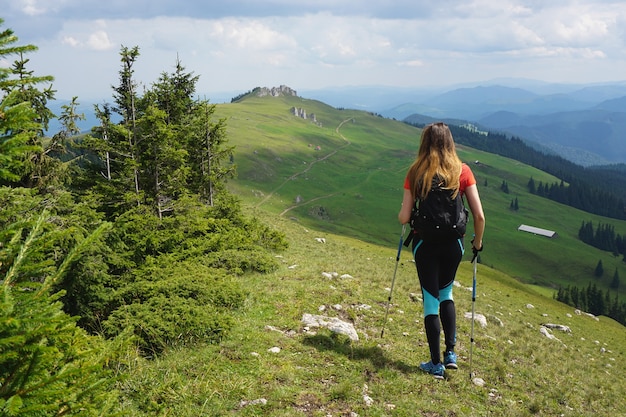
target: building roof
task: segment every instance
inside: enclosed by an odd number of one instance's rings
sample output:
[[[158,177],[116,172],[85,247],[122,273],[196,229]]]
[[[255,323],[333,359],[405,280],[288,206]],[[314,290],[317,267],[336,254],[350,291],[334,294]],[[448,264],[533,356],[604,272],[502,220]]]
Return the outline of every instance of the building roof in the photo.
[[[518,227],[518,231],[522,231],[544,236],[549,237],[551,238],[556,236],[556,232],[554,231],[549,230],[531,226],[523,224],[522,224]]]

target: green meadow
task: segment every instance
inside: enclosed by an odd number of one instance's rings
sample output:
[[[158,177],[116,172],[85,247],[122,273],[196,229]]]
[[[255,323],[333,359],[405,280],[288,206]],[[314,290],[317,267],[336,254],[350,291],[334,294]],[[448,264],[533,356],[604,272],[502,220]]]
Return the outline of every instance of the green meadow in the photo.
[[[396,217],[401,203],[404,176],[416,153],[419,140],[419,129],[363,111],[335,109],[320,102],[296,97],[250,97],[238,103],[218,105],[217,116],[227,118],[229,139],[235,147],[235,162],[238,168],[238,178],[230,183],[230,187],[246,204],[293,220],[322,232],[341,234],[393,248],[401,229]],[[596,216],[529,194],[527,185],[531,177],[535,182],[552,183],[559,179],[511,159],[458,146],[459,156],[470,165],[476,177],[487,219],[485,250],[481,255],[481,262],[524,282],[553,290],[569,285],[586,287],[590,282],[607,289],[615,271],[626,280],[626,264],[621,258],[579,242],[578,231],[583,221],[614,225],[616,234],[626,235],[626,222]],[[520,223],[555,231],[558,237],[552,239],[517,231]],[[305,109],[308,115],[315,114],[317,123],[294,116],[289,111],[294,107]],[[605,273],[600,279],[593,274],[598,261],[602,261]],[[520,208],[514,212],[510,207],[516,197]],[[500,190],[503,180],[508,186],[508,194]],[[626,287],[621,285],[621,295]]]
[[[396,262],[401,229],[396,217],[401,200],[403,176],[417,149],[419,129],[361,111],[335,109],[314,100],[283,98],[248,98],[239,103],[218,105],[217,115],[228,119],[228,137],[235,150],[239,176],[228,183],[231,190],[241,199],[247,214],[283,233],[290,247],[275,254],[279,267],[274,273],[241,275],[237,278],[248,293],[244,307],[234,313],[235,326],[220,344],[173,348],[150,360],[131,358],[121,387],[126,415],[175,416],[400,416],[617,416],[626,411],[625,327],[606,317],[592,317],[552,299],[553,288],[569,283],[587,285],[600,258],[606,270],[626,276],[622,260],[582,244],[575,238],[582,220],[608,221],[528,194],[525,186],[531,176],[537,181],[552,182],[557,179],[530,167],[490,154],[460,147],[459,154],[474,170],[487,216],[485,247],[477,272],[477,299],[472,303],[473,272],[468,253],[460,267],[455,290],[459,370],[446,372],[445,380],[436,380],[418,369],[429,354],[423,327],[420,290],[410,252],[404,249]],[[306,328],[301,320],[305,313],[336,317],[354,325],[359,341],[323,328]],[[549,239],[516,231],[520,223],[556,230],[559,237]],[[304,108],[317,122],[291,115],[291,107]],[[471,310],[486,318],[486,327],[475,323],[472,342]],[[518,197],[520,210],[510,211],[511,199]],[[563,330],[544,330],[549,324],[561,325]],[[508,182],[509,195],[500,190],[502,181]],[[625,230],[624,223],[613,222],[619,231]]]

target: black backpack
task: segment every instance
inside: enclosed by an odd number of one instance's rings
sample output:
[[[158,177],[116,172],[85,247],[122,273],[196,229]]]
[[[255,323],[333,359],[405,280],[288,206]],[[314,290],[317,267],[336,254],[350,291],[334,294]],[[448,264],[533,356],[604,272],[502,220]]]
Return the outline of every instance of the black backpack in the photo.
[[[468,218],[468,212],[465,206],[460,192],[453,198],[453,191],[445,188],[444,181],[437,176],[433,178],[431,189],[424,200],[416,199],[412,212],[411,219],[411,226],[412,232],[405,242],[406,247],[415,238],[427,241],[443,241],[461,238],[465,235]]]

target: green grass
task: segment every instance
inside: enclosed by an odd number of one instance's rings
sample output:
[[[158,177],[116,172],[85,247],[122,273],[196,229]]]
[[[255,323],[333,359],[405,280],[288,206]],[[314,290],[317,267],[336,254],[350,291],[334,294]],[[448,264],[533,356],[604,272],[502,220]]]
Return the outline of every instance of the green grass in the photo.
[[[315,229],[348,236],[383,245],[394,245],[400,230],[397,220],[404,176],[416,153],[420,130],[402,123],[355,110],[338,110],[316,101],[293,97],[267,98],[248,98],[240,103],[219,105],[217,114],[228,119],[229,140],[235,146],[239,177],[228,185],[245,203],[287,218],[295,218],[302,224]],[[476,177],[487,218],[485,249],[481,257],[483,263],[525,282],[554,290],[561,286],[574,285],[586,288],[590,281],[606,291],[616,270],[623,281],[626,276],[626,263],[619,257],[584,244],[576,238],[582,222],[607,223],[614,225],[616,234],[626,235],[626,222],[596,216],[529,194],[526,188],[531,177],[537,182],[552,183],[560,180],[551,175],[510,159],[464,147],[458,146],[459,156],[470,165]],[[521,223],[557,231],[557,238],[551,239],[516,231]],[[289,110],[293,106],[306,108],[308,114],[315,113],[320,126],[292,115]],[[605,273],[601,278],[594,277],[593,271],[601,259]],[[511,211],[510,204],[517,197],[519,202],[519,211]],[[509,194],[499,188],[503,181],[508,182]],[[620,296],[626,295],[626,285],[621,285]],[[318,152],[312,145],[322,147]]]
[[[607,284],[616,268],[622,278],[626,273],[622,260],[583,244],[576,238],[581,221],[610,221],[530,195],[525,189],[529,178],[550,183],[557,179],[521,163],[459,146],[460,155],[474,170],[487,216],[487,232],[477,276],[476,312],[487,316],[488,326],[474,328],[474,345],[470,344],[471,322],[463,316],[471,310],[472,269],[468,257],[461,263],[454,292],[457,310],[459,370],[446,372],[446,379],[440,382],[418,370],[419,363],[429,356],[422,321],[422,305],[409,295],[421,292],[409,251],[403,248],[384,337],[380,336],[395,265],[400,228],[396,218],[402,195],[402,180],[416,150],[419,132],[411,126],[358,111],[334,109],[318,102],[296,98],[250,98],[240,103],[218,106],[218,116],[228,118],[228,138],[235,146],[239,177],[228,184],[241,199],[247,212],[286,234],[291,247],[276,256],[282,265],[275,273],[239,276],[248,293],[245,307],[236,313],[236,324],[229,338],[220,344],[172,350],[153,360],[130,360],[128,377],[122,381],[125,415],[148,416],[348,416],[353,412],[360,416],[616,416],[626,410],[626,333],[623,326],[602,316],[597,320],[551,299],[557,284],[587,285],[600,258],[608,275],[596,282]],[[320,306],[325,306],[324,314],[353,322],[361,340],[354,342],[323,329],[314,334],[305,332],[300,319],[304,313],[318,314]],[[559,236],[553,240],[516,231],[520,223],[556,230]],[[550,340],[538,331],[544,322],[569,326],[572,333],[552,332],[559,340]],[[304,107],[308,114],[315,113],[320,125],[290,115],[291,106]],[[469,374],[470,348],[474,375],[485,380],[485,387],[474,385]],[[349,274],[352,278],[325,279],[322,272]],[[610,220],[618,233],[624,234],[626,223]],[[517,196],[521,210],[512,213],[508,204]],[[508,182],[510,194],[499,191],[503,180]],[[363,399],[364,392],[374,401],[370,406]],[[241,405],[262,398],[266,403]],[[271,347],[280,347],[280,353],[269,353]],[[316,237],[324,237],[327,243],[317,243]]]
[[[544,296],[504,274],[483,265],[478,265],[476,311],[489,319],[486,329],[475,325],[472,367],[475,375],[487,382],[483,388],[473,384],[469,376],[470,322],[463,314],[471,311],[472,264],[462,261],[455,292],[458,320],[459,371],[448,371],[444,381],[438,381],[416,368],[429,354],[423,329],[421,303],[413,301],[409,293],[420,293],[415,270],[408,251],[402,252],[384,338],[380,337],[387,299],[395,266],[396,249],[367,243],[352,238],[313,231],[298,223],[260,210],[252,210],[257,217],[286,233],[291,247],[280,255],[281,268],[272,274],[240,277],[249,292],[246,307],[237,314],[237,323],[230,338],[218,346],[199,346],[171,351],[156,360],[137,363],[131,377],[125,381],[128,393],[142,393],[128,404],[128,415],[140,415],[138,404],[151,411],[144,415],[209,416],[306,416],[349,415],[350,411],[362,416],[579,416],[584,415],[611,416],[626,408],[626,372],[623,365],[626,334],[623,327],[606,318],[595,319],[575,313],[573,309]],[[356,343],[322,328],[314,334],[306,333],[300,321],[304,312],[339,317],[354,323],[360,338]],[[570,326],[571,333],[553,332],[560,341],[548,339],[539,333],[540,324],[549,322]],[[326,279],[321,272],[348,274],[353,278]],[[240,407],[241,402],[265,399],[268,403]],[[364,390],[374,401],[369,407],[363,399]],[[267,352],[271,347],[280,347],[280,353]],[[325,244],[314,239],[320,236],[327,238]],[[333,304],[340,304],[342,310],[333,310]],[[323,304],[327,309],[322,314],[318,310]]]

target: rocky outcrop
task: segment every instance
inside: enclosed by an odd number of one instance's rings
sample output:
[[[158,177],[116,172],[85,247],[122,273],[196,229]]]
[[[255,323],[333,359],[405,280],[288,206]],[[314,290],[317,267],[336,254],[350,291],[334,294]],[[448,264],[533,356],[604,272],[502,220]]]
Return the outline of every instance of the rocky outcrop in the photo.
[[[269,88],[267,87],[262,87],[257,90],[256,93],[258,97],[272,96],[273,97],[288,96],[292,96],[297,97],[297,92],[291,88],[284,85],[280,85],[282,86]]]

